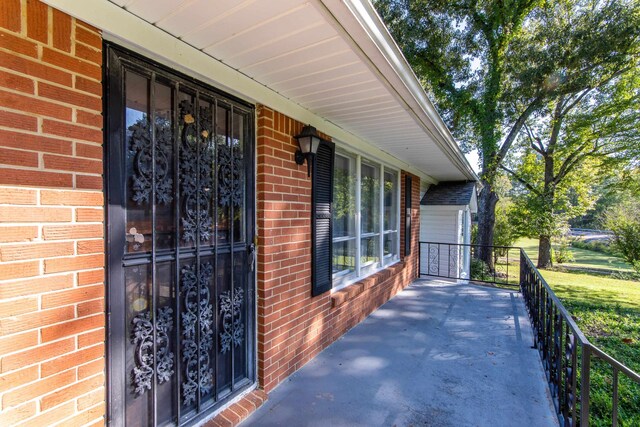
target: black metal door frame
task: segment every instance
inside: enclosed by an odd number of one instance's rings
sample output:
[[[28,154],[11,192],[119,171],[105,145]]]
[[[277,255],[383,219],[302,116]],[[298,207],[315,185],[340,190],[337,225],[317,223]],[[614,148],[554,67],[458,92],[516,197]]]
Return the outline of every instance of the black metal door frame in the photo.
[[[124,425],[127,393],[131,393],[131,373],[127,372],[125,349],[130,336],[126,336],[126,302],[123,294],[125,266],[151,262],[151,297],[149,315],[154,328],[151,336],[153,372],[148,389],[153,394],[150,424],[159,424],[156,418],[158,402],[156,392],[159,385],[158,373],[161,362],[158,357],[161,353],[166,357],[171,347],[158,348],[162,339],[176,336],[175,349],[172,355],[175,374],[175,394],[171,403],[175,408],[172,422],[181,425],[193,424],[204,419],[224,403],[251,387],[256,382],[255,288],[254,255],[255,217],[255,149],[254,106],[111,43],[105,42],[104,53],[105,168],[107,248],[107,339],[108,425]],[[201,283],[201,257],[209,256],[214,263],[212,280],[214,292],[213,345],[216,352],[230,341],[220,341],[218,322],[221,315],[226,319],[228,315],[218,294],[217,269],[218,255],[225,253],[218,243],[217,207],[207,209],[215,209],[212,227],[213,243],[201,248],[200,235],[194,238],[194,247],[185,251],[180,247],[180,204],[181,190],[174,189],[176,219],[175,250],[156,250],[156,244],[157,167],[154,161],[149,172],[153,178],[149,193],[152,216],[152,246],[146,261],[125,255],[127,227],[125,223],[127,174],[124,161],[126,148],[125,88],[124,79],[125,69],[151,75],[152,83],[157,76],[172,83],[173,115],[177,118],[178,105],[177,94],[180,87],[194,92],[196,110],[201,94],[230,108],[232,118],[234,110],[246,115],[246,139],[243,147],[244,225],[244,239],[239,243],[234,242],[234,207],[230,208],[230,226],[228,250],[230,259],[231,288],[227,304],[234,304],[234,285],[235,259],[246,261],[247,269],[242,271],[246,294],[243,314],[246,377],[236,382],[235,357],[231,352],[231,384],[228,392],[219,390],[217,371],[212,376],[214,391],[207,407],[202,406],[200,389],[196,389],[196,410],[181,414],[184,392],[180,379],[183,363],[180,343],[182,339],[181,311],[187,304],[183,293],[179,268],[183,258],[192,257],[196,283]],[[156,286],[157,262],[175,263],[173,336],[159,336],[169,332],[158,328],[159,316]],[[174,119],[172,140],[176,181],[180,170],[178,125]],[[201,340],[202,326],[199,322],[195,332],[198,346],[197,367],[197,387],[201,387]],[[156,159],[155,126],[150,126],[152,158]],[[213,171],[215,183],[212,190],[213,205],[217,206],[218,178]],[[201,314],[201,296],[197,296],[197,316]],[[217,165],[219,154],[213,137],[216,149],[214,172]],[[217,369],[218,354],[213,352]],[[236,322],[234,313],[228,322]],[[201,200],[198,194],[197,202],[199,207]],[[198,286],[196,296],[202,291]],[[175,188],[183,184],[175,182]]]

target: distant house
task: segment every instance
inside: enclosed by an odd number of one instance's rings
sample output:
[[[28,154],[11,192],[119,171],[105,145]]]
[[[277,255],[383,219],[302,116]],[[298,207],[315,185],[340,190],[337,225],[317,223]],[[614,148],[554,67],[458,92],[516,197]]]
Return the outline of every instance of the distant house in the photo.
[[[64,420],[67,425],[192,425],[216,416],[219,423],[237,423],[262,402],[273,388],[417,277],[422,195],[430,184],[477,179],[380,19],[367,1],[349,0],[210,1],[107,0],[3,0],[0,4],[0,399],[0,425],[51,425]],[[314,137],[316,154],[295,153]],[[449,241],[460,241],[460,228],[451,227]],[[454,208],[467,219],[468,203]]]

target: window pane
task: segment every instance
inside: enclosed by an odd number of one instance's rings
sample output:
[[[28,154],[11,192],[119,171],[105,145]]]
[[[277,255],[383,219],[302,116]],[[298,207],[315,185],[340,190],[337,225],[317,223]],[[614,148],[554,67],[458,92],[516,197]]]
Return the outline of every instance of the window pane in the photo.
[[[356,249],[356,239],[350,239],[350,240],[335,242],[333,244],[333,274],[339,274],[341,276],[355,271]]]
[[[175,225],[174,188],[175,184],[173,144],[174,140],[173,129],[173,100],[171,87],[156,81],[154,85],[155,101],[154,99],[155,133],[156,139],[155,143],[156,193],[156,249],[170,249],[174,247]]]
[[[384,211],[383,215],[384,221],[384,230],[397,230],[398,225],[397,217],[398,213],[397,204],[397,173],[392,171],[385,171],[384,176]]]
[[[379,233],[379,184],[379,174],[380,172],[379,167],[362,162],[361,169],[361,231],[363,234],[370,233]]]
[[[198,108],[196,112],[196,145],[194,145],[195,151],[189,154],[184,153],[192,156],[198,153],[198,161],[199,179],[197,183],[199,190],[195,195],[195,200],[199,214],[195,223],[200,222],[199,233],[200,245],[207,245],[213,244],[213,227],[214,219],[211,205],[214,195],[214,188],[216,184],[215,177],[214,166],[213,127],[213,110],[214,106],[211,100],[200,98],[198,100]]]
[[[374,236],[363,238],[361,240],[361,266],[365,267],[369,265],[377,263],[379,258],[379,246],[380,238],[379,240],[379,234]]]
[[[397,255],[398,252],[397,247],[397,232],[391,232],[384,235],[384,245],[383,249],[385,258],[387,256]]]
[[[126,91],[126,109],[125,113],[126,125],[126,154],[127,182],[126,230],[127,252],[144,252],[151,251],[152,235],[151,212],[152,160],[151,153],[151,136],[149,120],[149,78],[127,71],[125,79]]]
[[[137,356],[139,344],[130,338],[135,336],[136,319],[149,319],[151,306],[151,264],[124,268],[124,288],[126,304],[125,320],[126,330],[125,351],[125,374],[131,390],[135,390],[135,370],[140,363]],[[124,397],[126,404],[126,425],[148,425],[152,422],[149,418],[149,408],[151,408],[151,401],[152,393],[143,393],[139,396],[135,393],[128,393]]]
[[[383,205],[384,209],[383,216],[383,225],[385,234],[383,240],[383,255],[385,258],[385,265],[394,260],[399,253],[398,248],[397,234],[398,226],[398,176],[397,172],[389,170],[385,170],[384,175],[383,192],[384,198]]]
[[[333,206],[333,273],[344,279],[345,275],[355,272],[356,250],[356,241],[355,216],[356,212],[355,195],[356,172],[355,163],[355,158],[339,154],[335,155]]]
[[[243,162],[245,139],[245,116],[234,112],[233,117],[233,131],[231,143],[232,147],[231,153],[233,158],[231,174],[233,178],[232,197],[232,205],[234,209],[233,219],[234,231],[234,242],[242,242],[245,238],[243,213],[245,208],[244,179],[244,162]]]
[[[231,111],[227,107],[218,105],[216,112],[216,137],[215,141],[216,145],[217,161],[217,176],[219,181],[226,179],[227,183],[221,188],[219,188],[216,201],[217,205],[217,245],[231,244],[231,230],[230,217],[231,213],[230,206],[230,190],[229,181],[231,161],[231,151],[229,147],[231,129],[230,131]]]
[[[195,175],[193,171],[197,168],[197,161],[194,153],[197,152],[197,127],[195,123],[196,116],[194,111],[195,99],[192,93],[180,91],[178,94],[179,116],[178,120],[179,132],[179,169],[180,215],[179,223],[180,235],[179,243],[180,247],[194,247],[196,238],[195,229],[197,222],[197,211],[198,213],[196,186],[194,180],[183,178]]]
[[[334,181],[333,206],[333,238],[344,237],[355,237],[355,159],[336,154],[335,160]]]

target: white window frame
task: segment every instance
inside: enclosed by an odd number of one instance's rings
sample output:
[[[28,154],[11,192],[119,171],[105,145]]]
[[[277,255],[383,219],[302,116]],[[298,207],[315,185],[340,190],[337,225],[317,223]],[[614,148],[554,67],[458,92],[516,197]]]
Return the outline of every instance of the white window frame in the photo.
[[[348,273],[341,271],[333,274],[333,284],[332,291],[336,291],[392,265],[400,261],[400,213],[401,191],[401,172],[395,168],[371,158],[336,147],[336,154],[346,157],[355,158],[355,171],[356,175],[355,186],[355,204],[356,208],[355,217],[355,267],[354,272]],[[361,249],[363,236],[361,225],[362,218],[361,211],[361,188],[362,184],[361,167],[363,159],[367,164],[378,167],[379,177],[379,211],[378,230],[371,234],[378,236],[378,262],[366,265],[361,265]],[[395,197],[396,211],[396,222],[395,227],[388,230],[384,230],[384,176],[385,172],[393,171],[396,175],[396,193]],[[395,247],[396,253],[384,256],[384,236],[391,233],[395,233]],[[334,239],[332,235],[332,241],[336,243],[353,238],[338,237]]]

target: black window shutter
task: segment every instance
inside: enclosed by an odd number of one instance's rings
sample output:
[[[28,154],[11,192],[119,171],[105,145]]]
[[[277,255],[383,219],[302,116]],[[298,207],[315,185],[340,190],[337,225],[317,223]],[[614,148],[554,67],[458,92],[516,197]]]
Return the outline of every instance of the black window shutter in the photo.
[[[405,242],[405,256],[411,255],[411,219],[412,197],[412,177],[408,175],[405,175]]]
[[[317,150],[312,176],[312,296],[317,296],[331,289],[332,285],[332,214],[333,180],[335,143],[322,141]]]

